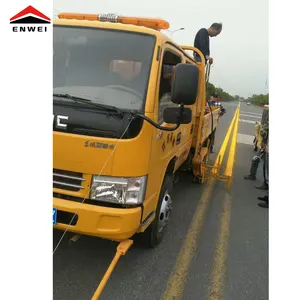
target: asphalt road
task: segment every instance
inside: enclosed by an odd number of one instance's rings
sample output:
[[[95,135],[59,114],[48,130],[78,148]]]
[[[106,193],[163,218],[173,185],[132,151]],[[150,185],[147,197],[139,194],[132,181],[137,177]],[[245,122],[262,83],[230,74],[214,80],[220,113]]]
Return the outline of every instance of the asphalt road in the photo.
[[[254,122],[260,120],[261,108],[246,105],[242,103],[239,126],[236,157],[231,188],[227,191],[222,183],[215,182],[209,187],[193,183],[190,176],[179,174],[179,180],[174,191],[172,216],[164,240],[157,248],[148,250],[136,243],[132,246],[127,255],[121,258],[100,299],[106,300],[117,299],[128,300],[185,299],[222,300],[253,300],[268,299],[268,210],[258,206],[256,198],[265,194],[254,188],[262,178],[262,171],[259,169],[257,182],[244,181],[243,176],[248,173],[254,152],[250,143],[253,138]],[[54,300],[90,300],[114,254],[117,244],[112,242],[82,235],[76,242],[69,241],[73,234],[67,233],[53,258],[54,275],[53,280]],[[215,151],[218,152],[236,109],[238,103],[225,103],[227,112],[221,119],[216,138]],[[62,233],[54,230],[53,239],[55,247]],[[217,156],[213,154],[212,160]]]

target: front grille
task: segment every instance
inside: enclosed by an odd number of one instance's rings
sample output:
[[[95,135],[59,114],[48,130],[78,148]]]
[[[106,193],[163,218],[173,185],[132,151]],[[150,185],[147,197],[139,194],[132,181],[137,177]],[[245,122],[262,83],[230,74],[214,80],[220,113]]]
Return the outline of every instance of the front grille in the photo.
[[[84,189],[83,182],[85,180],[82,173],[73,172],[69,171],[54,169],[53,170],[53,187],[56,188],[71,191],[78,191],[82,189]]]

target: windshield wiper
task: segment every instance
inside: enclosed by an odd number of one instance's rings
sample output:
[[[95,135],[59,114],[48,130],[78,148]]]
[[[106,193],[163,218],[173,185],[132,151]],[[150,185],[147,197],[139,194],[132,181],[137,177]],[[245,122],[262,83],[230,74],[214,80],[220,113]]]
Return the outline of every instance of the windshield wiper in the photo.
[[[118,108],[116,107],[104,104],[96,103],[89,99],[71,95],[66,93],[65,94],[61,93],[53,93],[53,96],[56,97],[66,99],[73,101],[77,103],[81,103],[86,104],[93,107],[107,111],[115,112],[116,113],[123,116],[124,114],[124,112]]]

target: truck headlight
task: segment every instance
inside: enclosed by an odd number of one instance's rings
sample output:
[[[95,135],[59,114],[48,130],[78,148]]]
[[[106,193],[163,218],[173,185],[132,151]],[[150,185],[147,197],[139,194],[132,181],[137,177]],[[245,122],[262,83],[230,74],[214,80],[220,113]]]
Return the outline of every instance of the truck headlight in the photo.
[[[145,193],[146,188],[147,176],[139,177],[131,177],[127,178],[121,177],[97,176],[93,176],[92,185],[90,195],[90,199],[100,201],[113,203],[134,205],[142,203],[144,199]]]

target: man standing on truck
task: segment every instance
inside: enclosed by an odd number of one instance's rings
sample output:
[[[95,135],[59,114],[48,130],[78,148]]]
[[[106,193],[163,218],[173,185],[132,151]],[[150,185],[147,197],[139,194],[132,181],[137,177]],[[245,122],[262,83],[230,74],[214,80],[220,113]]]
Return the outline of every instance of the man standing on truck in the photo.
[[[209,61],[210,65],[211,64],[213,63],[213,59],[210,55],[210,42],[209,38],[218,36],[221,33],[222,29],[222,23],[213,23],[208,29],[204,28],[201,28],[197,33],[195,37],[194,43],[194,47],[200,50],[204,56],[205,58],[205,62]],[[194,53],[194,56],[197,61],[201,61],[201,60],[200,56],[196,53]]]

